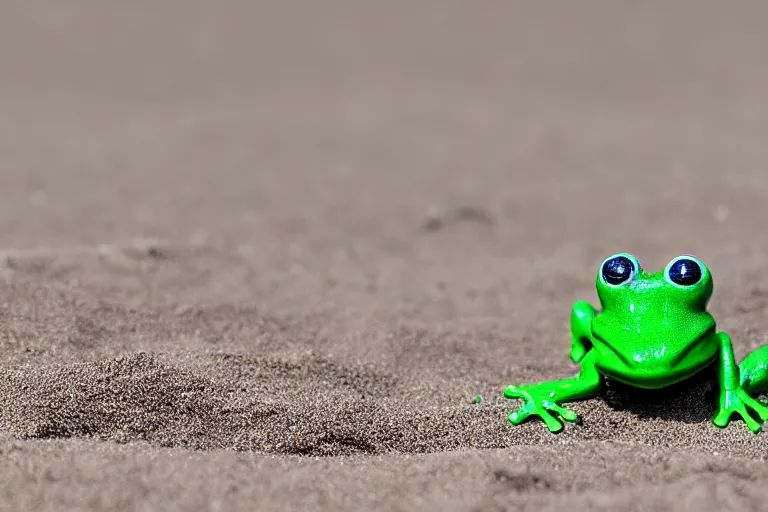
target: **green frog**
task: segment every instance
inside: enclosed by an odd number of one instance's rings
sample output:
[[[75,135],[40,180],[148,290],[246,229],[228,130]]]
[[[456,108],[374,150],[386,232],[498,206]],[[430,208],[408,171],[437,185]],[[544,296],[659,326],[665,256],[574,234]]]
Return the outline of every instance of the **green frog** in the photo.
[[[522,408],[509,414],[509,421],[516,425],[534,416],[540,417],[552,433],[563,429],[563,420],[574,423],[578,418],[576,413],[560,404],[597,396],[607,378],[640,389],[660,389],[676,384],[715,364],[717,368],[718,392],[718,410],[712,422],[718,427],[726,427],[734,414],[740,416],[751,431],[757,433],[768,419],[768,408],[754,397],[768,389],[768,345],[758,348],[737,365],[729,335],[716,329],[716,322],[706,308],[713,291],[713,281],[709,270],[703,262],[691,255],[678,256],[670,261],[662,272],[646,273],[636,257],[620,252],[608,258],[602,263],[596,279],[596,287],[601,307],[600,311],[587,302],[579,301],[574,304],[571,316],[571,360],[580,365],[580,372],[572,378],[526,386],[508,385],[504,393],[507,398],[523,400]]]

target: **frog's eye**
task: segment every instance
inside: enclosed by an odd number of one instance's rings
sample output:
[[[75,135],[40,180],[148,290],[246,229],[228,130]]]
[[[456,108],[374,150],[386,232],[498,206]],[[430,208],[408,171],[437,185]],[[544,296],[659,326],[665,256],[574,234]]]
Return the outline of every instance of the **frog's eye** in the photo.
[[[622,254],[618,254],[606,259],[601,268],[602,279],[608,284],[616,286],[630,281],[634,278],[639,269],[639,265],[636,260],[628,255]]]
[[[688,256],[681,256],[674,259],[669,263],[665,272],[665,276],[667,280],[677,285],[687,287],[695,285],[701,281],[705,271],[705,266],[695,258]]]

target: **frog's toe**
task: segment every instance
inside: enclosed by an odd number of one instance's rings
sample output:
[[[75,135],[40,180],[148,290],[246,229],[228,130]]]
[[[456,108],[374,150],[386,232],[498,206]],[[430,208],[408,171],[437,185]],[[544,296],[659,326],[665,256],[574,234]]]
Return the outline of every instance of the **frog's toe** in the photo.
[[[720,428],[725,428],[728,424],[731,413],[732,412],[728,410],[724,410],[719,412],[713,420],[714,425]]]
[[[750,414],[745,404],[742,403],[735,406],[735,410],[742,418],[751,432],[757,433],[760,432],[762,428],[761,423],[756,421]]]
[[[742,415],[742,416],[749,429],[754,433],[759,433],[762,429],[762,425],[758,422],[746,411]]]
[[[539,408],[531,404],[527,404],[520,409],[509,414],[508,419],[514,425],[518,425],[529,419],[533,415],[539,416],[545,423],[550,432],[557,432],[562,430],[563,426],[558,420],[543,407]]]
[[[510,385],[505,388],[504,393],[505,397],[510,399],[515,398],[525,398],[525,394],[523,390],[519,387],[512,385]]]
[[[747,405],[755,412],[762,422],[768,422],[768,407],[767,407],[759,401],[753,398],[749,397],[747,399]]]
[[[525,421],[530,416],[530,412],[521,410],[519,411],[514,411],[509,414],[508,418],[510,422],[514,425],[518,425]]]
[[[762,423],[768,421],[768,408],[752,397],[747,394],[744,390],[740,390],[739,394],[740,402],[736,405],[736,410],[742,417],[752,431],[757,433],[762,430]],[[761,421],[757,421],[754,417],[752,413],[758,417]]]
[[[731,416],[735,413],[742,418],[747,426],[752,432],[757,433],[761,431],[762,427],[761,423],[756,421],[749,413],[747,409],[744,405],[740,404],[730,409],[723,410],[714,418],[713,422],[717,427],[724,428],[729,424]]]
[[[556,413],[565,420],[569,422],[574,422],[578,419],[578,415],[573,411],[569,409],[563,407],[552,402],[549,402],[544,404],[547,409],[551,411]]]
[[[508,417],[509,421],[514,425],[518,425],[524,422],[529,419],[531,415],[535,413],[535,408],[530,405],[531,404],[527,404],[522,407],[516,411],[511,412]]]
[[[550,432],[556,433],[563,429],[563,424],[556,418],[552,415],[546,411],[542,411],[540,415]]]

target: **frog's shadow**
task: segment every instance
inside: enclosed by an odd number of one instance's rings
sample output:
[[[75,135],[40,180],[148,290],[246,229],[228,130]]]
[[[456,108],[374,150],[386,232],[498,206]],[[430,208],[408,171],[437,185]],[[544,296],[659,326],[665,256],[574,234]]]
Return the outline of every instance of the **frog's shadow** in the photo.
[[[600,397],[607,406],[616,411],[627,411],[642,420],[656,419],[689,423],[699,423],[713,420],[717,406],[717,369],[714,364],[682,382],[662,389],[654,390],[640,389],[606,378],[601,392]]]

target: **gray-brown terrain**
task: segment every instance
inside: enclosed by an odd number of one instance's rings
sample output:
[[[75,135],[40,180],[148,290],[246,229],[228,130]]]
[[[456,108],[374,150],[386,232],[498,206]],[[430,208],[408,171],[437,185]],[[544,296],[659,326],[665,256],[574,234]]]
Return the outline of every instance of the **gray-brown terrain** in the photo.
[[[615,390],[572,406],[584,420],[554,436],[537,420],[514,428],[505,418],[517,404],[501,397],[505,385],[566,377],[577,370],[568,360],[570,307],[576,299],[596,300],[593,283],[601,260],[614,252],[631,251],[650,269],[660,269],[675,255],[693,252],[710,266],[716,283],[711,309],[741,357],[768,340],[768,126],[767,5],[760,2],[486,2],[165,0],[124,2],[13,0],[2,7],[0,34],[0,509],[44,511],[427,510],[758,510],[768,502],[768,431],[755,436],[738,420],[722,431],[712,425],[712,381],[708,374],[662,394]]]

